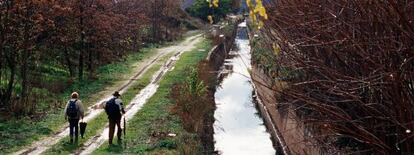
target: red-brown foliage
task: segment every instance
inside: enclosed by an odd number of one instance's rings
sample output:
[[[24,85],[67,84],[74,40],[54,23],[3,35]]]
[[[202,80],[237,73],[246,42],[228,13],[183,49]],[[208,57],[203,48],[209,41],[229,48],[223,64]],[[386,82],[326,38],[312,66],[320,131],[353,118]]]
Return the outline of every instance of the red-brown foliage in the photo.
[[[72,79],[84,80],[84,74],[89,72],[89,78],[95,79],[95,71],[98,66],[119,60],[132,51],[138,51],[142,42],[148,40],[156,42],[173,39],[180,35],[180,3],[172,0],[158,0],[154,1],[140,0],[72,0],[68,1],[64,0],[1,0],[0,6],[0,105],[6,105],[10,104],[12,97],[19,93],[23,103],[30,94],[31,79],[39,79],[42,74],[39,67],[44,64],[67,69]],[[154,29],[157,36],[149,36]],[[154,9],[158,10],[152,13]]]

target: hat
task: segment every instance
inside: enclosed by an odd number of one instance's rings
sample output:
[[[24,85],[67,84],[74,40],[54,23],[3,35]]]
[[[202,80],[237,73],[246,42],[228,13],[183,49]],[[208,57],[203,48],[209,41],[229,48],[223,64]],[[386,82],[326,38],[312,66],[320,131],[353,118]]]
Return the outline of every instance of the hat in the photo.
[[[79,94],[77,92],[73,92],[71,95],[72,100],[73,99],[75,99],[79,98]]]
[[[118,91],[115,91],[112,95],[116,97],[117,97],[121,96]]]

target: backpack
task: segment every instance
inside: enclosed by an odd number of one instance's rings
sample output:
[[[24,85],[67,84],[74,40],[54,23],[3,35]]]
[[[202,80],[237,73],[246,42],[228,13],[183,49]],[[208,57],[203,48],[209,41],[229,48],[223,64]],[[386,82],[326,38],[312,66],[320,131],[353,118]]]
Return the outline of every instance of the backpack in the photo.
[[[107,112],[108,118],[119,118],[121,117],[120,110],[119,106],[115,103],[116,98],[112,98],[112,99],[106,102],[105,109],[106,114]]]
[[[78,115],[78,107],[76,105],[77,100],[73,100],[75,101],[69,101],[69,104],[67,108],[66,113],[69,118],[76,118]]]

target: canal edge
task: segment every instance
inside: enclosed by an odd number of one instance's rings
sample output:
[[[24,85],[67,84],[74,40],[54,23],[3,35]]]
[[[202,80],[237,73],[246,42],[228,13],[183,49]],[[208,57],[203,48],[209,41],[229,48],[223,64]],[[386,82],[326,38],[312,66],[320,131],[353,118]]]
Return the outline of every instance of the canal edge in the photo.
[[[257,102],[254,103],[256,103],[262,117],[263,117],[265,125],[269,131],[270,129],[271,131],[272,139],[278,143],[277,145],[280,145],[282,149],[284,155],[291,155],[291,153],[288,146],[287,146],[281,133],[277,126],[273,123],[274,121],[270,115],[270,114],[267,107],[263,103],[257,90],[257,88],[254,82],[252,82],[253,89],[256,96],[255,98]],[[276,151],[280,151],[276,148],[275,147]],[[253,78],[252,81],[254,81]]]

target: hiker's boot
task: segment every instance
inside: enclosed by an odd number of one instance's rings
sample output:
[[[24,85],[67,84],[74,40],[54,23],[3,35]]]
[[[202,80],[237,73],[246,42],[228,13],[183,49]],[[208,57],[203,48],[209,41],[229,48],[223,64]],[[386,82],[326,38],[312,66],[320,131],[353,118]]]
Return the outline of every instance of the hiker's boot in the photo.
[[[121,144],[122,144],[122,138],[120,137],[118,137],[118,143]]]
[[[121,142],[122,140],[122,131],[124,130],[120,129],[119,130],[117,134],[118,142]]]

